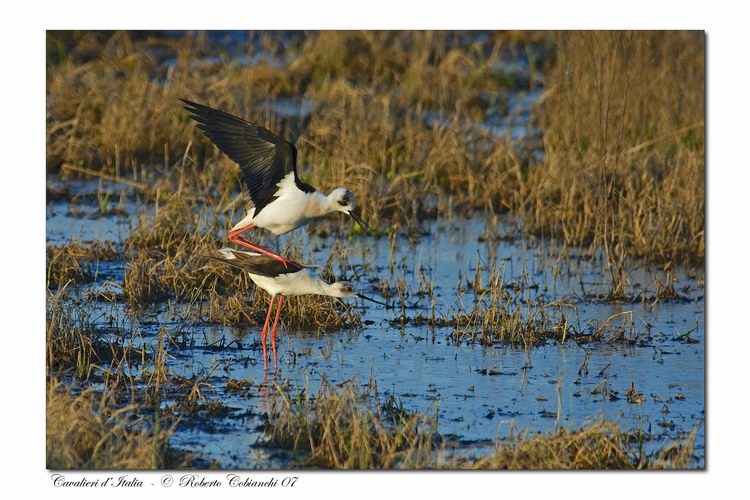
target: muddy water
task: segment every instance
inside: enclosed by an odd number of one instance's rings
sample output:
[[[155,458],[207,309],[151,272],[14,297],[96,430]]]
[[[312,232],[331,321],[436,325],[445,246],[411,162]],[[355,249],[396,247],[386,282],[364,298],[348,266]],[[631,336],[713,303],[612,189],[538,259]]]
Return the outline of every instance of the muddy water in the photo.
[[[499,342],[489,345],[451,340],[452,329],[399,324],[400,311],[368,303],[355,305],[363,311],[363,326],[350,330],[327,332],[307,331],[285,323],[280,334],[279,371],[265,381],[291,386],[293,394],[303,389],[315,394],[323,376],[332,384],[352,379],[363,385],[374,378],[382,397],[393,396],[409,410],[438,411],[440,433],[458,438],[474,455],[488,451],[488,444],[507,435],[512,426],[540,433],[562,427],[574,429],[600,418],[615,419],[625,429],[641,429],[653,438],[645,447],[655,447],[697,429],[695,466],[704,465],[704,299],[701,284],[685,270],[672,271],[676,288],[688,299],[680,302],[610,304],[581,297],[606,291],[607,280],[597,259],[559,259],[550,242],[526,240],[512,225],[497,229],[480,219],[425,222],[419,243],[399,235],[392,255],[388,238],[356,237],[347,242],[353,283],[365,293],[376,295],[367,278],[376,276],[392,283],[401,276],[414,293],[425,275],[432,283],[437,313],[449,316],[476,300],[472,292],[457,292],[456,283],[474,278],[478,259],[501,275],[504,282],[524,285],[523,297],[546,301],[566,298],[576,305],[580,330],[591,320],[605,321],[614,314],[631,312],[637,336],[629,343],[605,340],[587,343],[549,341],[526,349]],[[194,451],[226,468],[276,468],[288,465],[288,455],[262,446],[259,428],[270,403],[263,390],[264,377],[256,327],[221,327],[196,321],[185,323],[186,309],[179,304],[131,318],[120,304],[84,303],[105,330],[115,324],[139,334],[146,343],[154,343],[160,327],[184,332],[191,340],[183,349],[170,348],[170,369],[184,377],[210,375],[207,397],[220,400],[231,410],[225,417],[185,419],[172,440],[174,446]],[[133,216],[82,217],[80,213],[97,211],[95,203],[83,204],[72,214],[67,202],[51,202],[47,211],[48,244],[66,242],[69,238],[123,241],[134,222]],[[412,293],[407,300],[408,318],[431,315],[430,298]],[[79,289],[80,293],[108,279],[122,282],[124,262],[104,265],[95,283]],[[632,286],[648,290],[661,274],[644,269],[629,270]],[[310,247],[325,249],[312,253],[315,264],[323,264],[334,240],[311,237]],[[243,397],[224,390],[229,379],[249,379],[257,384]],[[645,400],[640,404],[629,402],[625,392],[633,385]],[[498,232],[503,238],[486,238]]]

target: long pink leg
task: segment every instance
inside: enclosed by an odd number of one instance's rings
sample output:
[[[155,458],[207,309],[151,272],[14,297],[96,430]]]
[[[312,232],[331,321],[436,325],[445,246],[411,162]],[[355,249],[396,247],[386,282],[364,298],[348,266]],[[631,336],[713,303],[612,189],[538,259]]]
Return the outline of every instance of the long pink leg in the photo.
[[[287,259],[247,240],[239,235],[242,233],[257,226],[255,225],[251,225],[236,230],[229,233],[228,239],[233,242],[244,246],[253,250],[274,258],[284,263],[285,265],[290,264],[301,266],[299,263]]]
[[[266,318],[263,329],[261,334],[262,344],[264,363],[264,372],[267,368],[267,358],[266,341],[266,337],[268,326],[273,305],[275,297],[274,295],[271,295],[269,306]]]
[[[276,335],[277,327],[282,306],[284,298],[282,294],[279,299],[275,319],[272,330],[272,346],[274,361],[274,368],[277,369],[277,363],[276,340]]]

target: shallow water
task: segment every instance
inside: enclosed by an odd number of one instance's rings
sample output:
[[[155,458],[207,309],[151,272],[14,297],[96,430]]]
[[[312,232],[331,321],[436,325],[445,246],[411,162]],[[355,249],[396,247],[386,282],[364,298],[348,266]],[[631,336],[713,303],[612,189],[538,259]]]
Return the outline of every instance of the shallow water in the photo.
[[[489,345],[463,342],[457,345],[451,336],[453,329],[397,324],[402,311],[368,303],[356,303],[363,312],[361,328],[331,332],[311,332],[286,323],[280,331],[279,372],[269,374],[267,383],[275,381],[314,395],[323,377],[333,384],[352,379],[363,385],[374,378],[382,398],[393,395],[407,410],[438,411],[440,434],[456,436],[474,455],[488,451],[487,444],[507,435],[512,426],[542,433],[562,426],[572,429],[604,417],[618,421],[623,429],[641,429],[654,438],[645,447],[658,447],[697,428],[695,466],[704,466],[704,299],[701,284],[685,270],[672,270],[676,287],[688,300],[652,305],[639,303],[611,304],[582,298],[584,294],[603,293],[608,287],[598,259],[557,259],[554,243],[526,241],[515,227],[505,224],[498,229],[478,218],[444,220],[424,223],[425,234],[417,244],[399,235],[393,257],[388,239],[359,236],[346,241],[355,287],[376,297],[367,279],[373,276],[391,281],[402,276],[413,292],[419,289],[420,274],[432,278],[437,314],[451,315],[476,300],[473,291],[457,292],[458,279],[473,279],[478,259],[491,265],[507,284],[523,284],[522,297],[544,301],[566,298],[576,303],[580,331],[592,319],[603,321],[615,314],[630,311],[638,336],[634,343],[595,341],[578,346],[573,340],[547,342],[525,349],[500,342]],[[255,386],[247,398],[224,390],[229,379],[249,379],[262,387],[264,378],[257,327],[228,327],[183,321],[188,311],[179,303],[132,318],[121,304],[83,303],[104,330],[118,324],[153,344],[161,326],[169,332],[179,329],[192,340],[185,348],[170,347],[169,368],[184,377],[209,375],[207,397],[221,400],[231,411],[225,418],[200,417],[183,421],[171,441],[176,447],[198,452],[207,460],[215,459],[226,468],[278,468],[287,465],[289,456],[262,446],[259,428],[270,401]],[[47,244],[66,242],[72,234],[80,240],[103,239],[122,242],[135,221],[133,216],[80,217],[80,211],[97,208],[84,202],[73,216],[66,201],[47,204]],[[102,264],[97,282],[79,288],[80,293],[109,279],[122,282],[124,262]],[[323,264],[334,239],[302,236],[313,249],[314,264]],[[407,317],[430,316],[430,298],[413,294],[407,300]],[[647,289],[660,273],[641,268],[628,271],[632,283]],[[645,400],[642,404],[629,403],[626,394],[632,383]],[[606,383],[608,394],[593,389]],[[209,346],[224,341],[222,350]],[[504,237],[486,239],[488,233]]]

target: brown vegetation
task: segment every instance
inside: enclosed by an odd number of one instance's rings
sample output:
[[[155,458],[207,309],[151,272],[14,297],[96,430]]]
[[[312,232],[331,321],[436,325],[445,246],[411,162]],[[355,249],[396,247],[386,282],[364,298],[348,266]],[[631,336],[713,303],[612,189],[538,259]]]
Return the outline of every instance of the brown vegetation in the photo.
[[[701,267],[705,254],[704,35],[696,32],[644,32],[490,33],[482,42],[470,35],[444,32],[312,32],[283,41],[273,36],[248,34],[244,55],[258,64],[243,65],[203,34],[171,37],[156,33],[50,31],[47,35],[47,167],[63,180],[91,175],[128,186],[147,207],[122,247],[100,242],[47,246],[47,313],[47,462],[52,468],[150,468],[186,465],[166,443],[175,423],[153,409],[173,400],[163,411],[170,416],[220,415],[229,410],[219,401],[207,398],[215,390],[205,374],[187,380],[174,373],[166,362],[181,333],[161,330],[157,337],[134,348],[112,339],[66,293],[67,286],[95,280],[102,260],[125,259],[126,269],[121,288],[130,313],[176,301],[208,323],[258,325],[264,318],[269,298],[242,272],[206,258],[224,245],[227,229],[245,213],[237,168],[198,132],[177,99],[184,96],[253,120],[297,142],[302,178],[323,190],[345,185],[353,191],[365,221],[390,235],[393,249],[400,229],[414,236],[423,218],[482,211],[490,222],[486,237],[498,238],[498,213],[505,212],[534,235],[559,237],[565,250],[580,245],[589,257],[598,253],[610,275],[611,291],[600,296],[583,294],[585,300],[637,300],[628,288],[627,267],[634,256],[667,268],[679,262]],[[279,388],[266,430],[270,444],[295,451],[300,466],[335,468],[691,468],[693,435],[646,455],[640,445],[651,437],[605,422],[544,435],[517,432],[497,444],[494,453],[477,458],[455,452],[454,444],[437,432],[437,416],[407,411],[392,400],[381,402],[373,386],[363,391],[348,383],[339,390],[325,383],[318,394],[296,396]],[[528,283],[503,283],[496,259],[466,282],[458,276],[466,307],[447,313],[438,312],[431,277],[415,276],[419,290],[410,290],[405,272],[390,261],[391,282],[366,269],[369,282],[402,306],[397,323],[415,322],[453,328],[452,340],[529,346],[546,338],[581,342],[605,338],[633,342],[637,335],[631,313],[616,314],[604,322],[582,323],[573,300],[548,302],[530,297]],[[359,312],[330,298],[307,296],[285,301],[282,322],[326,331],[360,324]],[[510,93],[534,90],[544,87],[524,138],[516,140],[489,132],[483,123],[498,116],[522,114],[511,106]],[[344,248],[336,247],[320,271],[327,278],[354,275]],[[643,302],[682,300],[669,274]],[[433,303],[430,317],[407,318],[407,299],[427,297]],[[88,389],[76,395],[62,381],[72,378],[101,381],[102,393]],[[304,263],[319,264],[293,239],[281,252]],[[306,230],[338,231],[350,220],[333,216]],[[520,75],[503,68],[508,58],[529,60],[527,71]],[[278,110],[279,102],[312,107],[293,116]],[[99,192],[100,213],[109,213],[109,193]],[[274,243],[259,230],[251,239],[265,245]],[[66,190],[48,190],[48,196],[74,199]],[[251,394],[250,382],[225,388]]]
[[[511,436],[497,443],[493,454],[478,458],[450,452],[456,445],[437,433],[437,410],[431,416],[418,412],[408,412],[391,400],[381,404],[371,383],[363,393],[355,384],[347,384],[339,389],[324,382],[317,394],[312,397],[305,393],[296,397],[277,387],[277,399],[265,432],[272,445],[297,451],[298,466],[345,469],[423,469],[428,468],[507,469],[679,469],[691,467],[694,433],[669,444],[650,454],[644,453],[642,444],[651,438],[639,431],[624,431],[614,422],[600,421],[573,431],[563,429],[547,434],[513,431]]]
[[[524,218],[529,229],[541,234],[561,236],[567,244],[606,247],[615,282],[624,257],[630,255],[665,264],[676,261],[702,262],[704,251],[704,38],[701,32],[571,32],[534,37],[524,47],[516,36],[497,33],[478,43],[466,35],[447,32],[315,32],[282,44],[269,36],[248,36],[248,58],[263,50],[286,61],[280,66],[261,61],[251,66],[208,59],[218,48],[201,35],[172,38],[127,33],[64,35],[48,33],[48,165],[74,176],[79,165],[118,174],[130,171],[135,180],[150,186],[176,166],[195,175],[184,180],[210,189],[212,199],[230,201],[238,186],[236,168],[198,133],[179,105],[179,96],[199,100],[298,138],[302,176],[323,190],[346,184],[355,193],[366,220],[380,225],[412,223],[421,216],[463,208],[507,210]],[[543,132],[543,160],[532,157],[533,135],[517,143],[491,135],[476,125],[508,103],[508,92],[537,86],[541,68],[543,64],[546,90],[535,117]],[[313,116],[288,117],[273,111],[269,103],[279,98],[313,103]],[[520,57],[523,46],[532,61],[526,81],[499,69],[508,53]],[[51,57],[53,47],[65,47],[73,56]],[[437,206],[422,202],[436,196]]]
[[[88,389],[77,395],[72,394],[54,377],[47,383],[47,419],[46,434],[47,468],[54,469],[149,469],[170,468],[180,465],[185,458],[168,447],[167,438],[171,431],[170,424],[158,417],[151,419],[139,415],[136,406],[121,406],[113,393],[99,395]]]
[[[568,32],[559,35],[556,42],[557,62],[549,78],[550,90],[540,109],[539,117],[544,131],[545,159],[530,171],[524,191],[526,198],[521,206],[527,227],[537,233],[560,235],[568,245],[593,244],[606,249],[613,282],[619,284],[626,254],[665,264],[688,261],[699,265],[705,256],[705,145],[705,37],[703,32],[647,32]]]
[[[95,241],[83,243],[72,243],[61,246],[51,245],[47,247],[47,288],[60,287],[69,282],[74,283],[81,283],[93,280],[96,273],[98,261],[113,260],[120,258],[120,254],[112,242],[103,242]]]

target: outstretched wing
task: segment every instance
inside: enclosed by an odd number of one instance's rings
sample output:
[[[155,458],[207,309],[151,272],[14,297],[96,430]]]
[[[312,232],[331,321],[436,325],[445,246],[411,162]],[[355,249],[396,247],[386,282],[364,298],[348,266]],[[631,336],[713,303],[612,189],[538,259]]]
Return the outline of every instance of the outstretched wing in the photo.
[[[198,122],[198,128],[227,156],[240,166],[243,178],[258,214],[263,207],[272,201],[277,189],[277,183],[290,173],[294,175],[295,183],[300,190],[307,193],[314,192],[315,189],[299,180],[296,170],[296,160],[297,152],[295,146],[261,126],[216,109],[186,100],[180,99],[186,104],[185,109],[191,113],[191,118]]]

